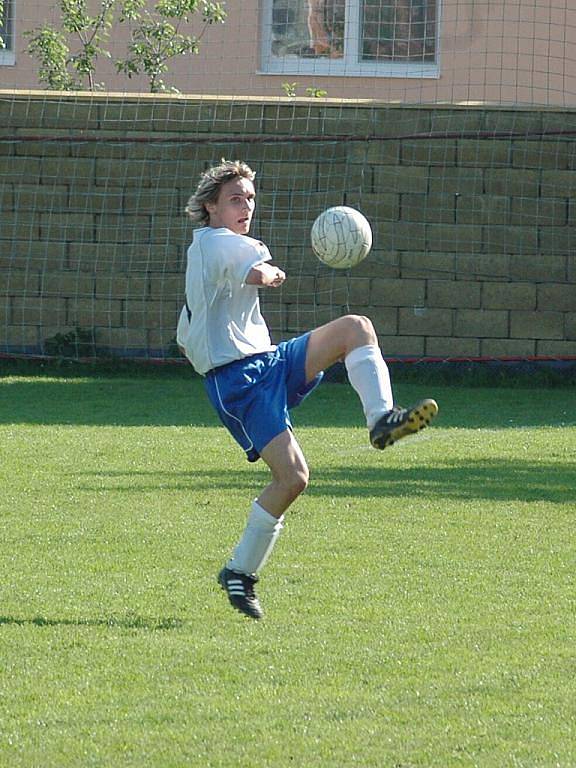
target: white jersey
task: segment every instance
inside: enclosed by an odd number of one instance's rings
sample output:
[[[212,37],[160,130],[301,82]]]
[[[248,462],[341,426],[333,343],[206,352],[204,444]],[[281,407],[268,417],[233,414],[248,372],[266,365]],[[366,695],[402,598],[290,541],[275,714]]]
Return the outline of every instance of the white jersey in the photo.
[[[274,350],[267,326],[261,314],[257,286],[246,284],[246,278],[253,267],[271,259],[268,249],[264,244],[248,236],[234,234],[230,229],[205,227],[195,231],[187,256],[186,285],[186,305],[182,308],[177,329],[177,343],[185,350],[186,356],[198,373],[203,375],[209,370],[253,354]]]

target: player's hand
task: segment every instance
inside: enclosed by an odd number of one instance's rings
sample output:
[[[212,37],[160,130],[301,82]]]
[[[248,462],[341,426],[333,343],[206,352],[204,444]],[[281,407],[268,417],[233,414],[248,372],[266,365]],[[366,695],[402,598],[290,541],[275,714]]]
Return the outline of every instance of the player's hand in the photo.
[[[246,284],[264,287],[279,287],[285,281],[286,277],[284,271],[279,268],[268,263],[260,263],[251,269],[246,279]]]
[[[274,269],[274,273],[271,277],[271,282],[269,283],[270,287],[278,287],[283,284],[286,278],[285,272],[279,268],[275,267]]]

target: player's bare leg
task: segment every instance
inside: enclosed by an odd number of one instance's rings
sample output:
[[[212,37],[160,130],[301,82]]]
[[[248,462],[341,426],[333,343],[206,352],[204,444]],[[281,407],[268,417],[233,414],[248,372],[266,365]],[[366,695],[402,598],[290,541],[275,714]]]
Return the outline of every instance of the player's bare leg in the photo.
[[[273,480],[262,492],[258,498],[258,503],[276,518],[280,518],[293,501],[306,489],[309,477],[308,467],[301,449],[291,430],[287,429],[271,441],[261,452],[261,457],[270,468]]]
[[[308,481],[308,468],[302,452],[292,432],[287,429],[271,441],[261,452],[261,456],[271,470],[272,480],[253,503],[247,525],[231,559],[219,574],[218,581],[227,594],[232,605],[238,610],[253,618],[259,619],[264,615],[253,586],[258,582],[258,574],[269,557],[283,526],[284,512],[290,505],[306,488]]]
[[[352,350],[364,346],[377,346],[378,342],[372,322],[366,317],[358,315],[346,315],[317,328],[311,332],[307,350],[306,367],[306,373],[307,381],[311,381],[319,372],[324,370],[340,360],[344,359]]]

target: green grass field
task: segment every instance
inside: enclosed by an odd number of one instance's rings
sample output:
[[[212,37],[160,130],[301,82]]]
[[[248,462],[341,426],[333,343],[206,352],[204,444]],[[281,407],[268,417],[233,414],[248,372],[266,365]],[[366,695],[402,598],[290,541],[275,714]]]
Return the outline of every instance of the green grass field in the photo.
[[[133,767],[357,768],[576,766],[576,598],[574,530],[576,505],[576,429],[574,389],[480,388],[400,384],[395,389],[401,403],[423,396],[436,396],[441,409],[436,426],[381,453],[369,449],[357,396],[344,384],[326,384],[294,414],[296,431],[311,466],[311,486],[288,515],[287,525],[258,587],[266,618],[256,623],[231,610],[214,577],[243,528],[249,502],[268,479],[263,465],[249,465],[210,412],[198,379],[181,377],[11,376],[0,378],[1,511],[0,590],[0,766],[8,768]]]

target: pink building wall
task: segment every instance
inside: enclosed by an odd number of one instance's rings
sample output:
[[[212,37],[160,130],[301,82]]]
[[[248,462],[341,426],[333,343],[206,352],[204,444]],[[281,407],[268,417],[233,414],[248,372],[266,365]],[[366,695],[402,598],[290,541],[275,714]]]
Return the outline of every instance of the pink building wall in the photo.
[[[386,102],[415,103],[476,103],[576,107],[576,4],[541,2],[530,0],[443,0],[440,8],[438,77],[422,78],[317,75],[289,72],[272,75],[261,73],[262,0],[228,0],[226,24],[209,27],[202,40],[199,55],[175,60],[165,81],[184,94],[238,96],[283,97],[283,82],[298,82],[298,95],[303,95],[307,86],[326,90],[329,98],[368,99]],[[34,28],[43,19],[55,21],[55,8],[45,0],[14,0],[15,64],[0,64],[0,89],[38,89],[42,87],[37,76],[37,65],[26,51],[27,41],[22,32]],[[131,80],[116,73],[111,62],[101,59],[96,80],[103,82],[106,90],[118,92],[148,91],[147,81],[140,76]],[[110,48],[113,56],[120,56],[125,48],[127,27],[119,25],[114,28]]]

